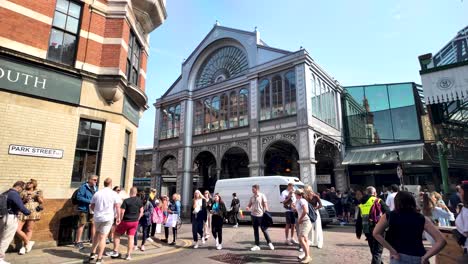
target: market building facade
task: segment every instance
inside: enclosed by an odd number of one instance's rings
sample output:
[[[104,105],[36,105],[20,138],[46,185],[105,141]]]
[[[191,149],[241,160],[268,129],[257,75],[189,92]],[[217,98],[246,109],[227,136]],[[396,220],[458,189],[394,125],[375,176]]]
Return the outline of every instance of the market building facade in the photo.
[[[34,230],[34,240],[39,242],[52,241],[66,243],[72,241],[75,211],[69,200],[73,192],[91,174],[97,174],[102,182],[105,177],[111,177],[114,184],[129,189],[132,184],[138,123],[142,114],[148,107],[145,91],[146,69],[149,52],[149,33],[166,20],[165,1],[99,0],[67,0],[45,1],[4,0],[0,9],[2,24],[0,31],[0,126],[2,130],[0,138],[0,191],[4,191],[17,180],[27,181],[32,178],[37,180],[45,198],[45,209]]]
[[[223,27],[217,23],[183,64],[181,75],[162,97],[155,102],[156,107],[153,167],[154,185],[160,188],[173,188],[182,195],[183,207],[188,208],[194,189],[204,189],[213,191],[217,179],[272,175],[299,176],[302,181],[316,188],[320,183],[333,184],[344,190],[348,185],[342,165],[342,142],[341,101],[342,87],[310,57],[305,49],[292,52],[270,47],[261,39],[257,29],[252,32]]]

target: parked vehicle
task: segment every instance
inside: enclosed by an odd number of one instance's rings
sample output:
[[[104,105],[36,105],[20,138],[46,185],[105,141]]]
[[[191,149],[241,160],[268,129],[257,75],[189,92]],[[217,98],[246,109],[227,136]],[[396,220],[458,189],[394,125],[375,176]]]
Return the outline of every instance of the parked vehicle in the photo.
[[[240,201],[240,207],[243,211],[244,218],[238,219],[242,222],[250,221],[250,217],[245,217],[250,215],[250,212],[244,211],[248,204],[249,200],[252,196],[251,186],[257,183],[260,187],[260,192],[266,195],[268,200],[269,210],[273,218],[274,223],[285,223],[285,210],[281,201],[281,192],[286,189],[289,183],[294,183],[294,189],[303,188],[304,184],[297,177],[275,176],[257,176],[255,177],[251,177],[231,179],[218,180],[215,187],[215,193],[220,193],[221,197],[229,200],[233,193],[236,193]],[[323,226],[333,222],[336,217],[335,209],[332,203],[322,199],[323,208],[319,210]]]

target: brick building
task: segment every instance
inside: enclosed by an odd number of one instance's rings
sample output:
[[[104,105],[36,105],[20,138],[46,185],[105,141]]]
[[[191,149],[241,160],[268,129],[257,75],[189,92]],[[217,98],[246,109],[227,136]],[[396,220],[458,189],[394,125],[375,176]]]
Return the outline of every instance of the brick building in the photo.
[[[107,177],[114,178],[114,185],[120,185],[127,189],[131,187],[134,169],[137,129],[140,116],[148,108],[145,90],[146,70],[149,51],[149,33],[163,23],[167,16],[164,0],[1,0],[0,11],[0,125],[0,191],[4,191],[17,180],[37,179],[45,197],[45,210],[32,238],[37,241],[68,241],[71,235],[59,238],[59,234],[67,233],[67,221],[74,212],[69,199],[73,192],[85,179],[88,174],[98,174],[102,180]]]

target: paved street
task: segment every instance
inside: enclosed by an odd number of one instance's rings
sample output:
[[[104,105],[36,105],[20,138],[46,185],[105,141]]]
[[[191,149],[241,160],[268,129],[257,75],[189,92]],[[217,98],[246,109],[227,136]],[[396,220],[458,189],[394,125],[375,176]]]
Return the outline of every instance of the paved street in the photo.
[[[275,251],[268,250],[266,244],[262,244],[262,250],[258,252],[254,252],[248,251],[252,245],[253,234],[250,226],[243,226],[237,229],[229,227],[224,228],[223,250],[219,251],[215,249],[213,240],[209,239],[206,244],[198,249],[188,248],[184,248],[173,253],[158,256],[140,260],[133,262],[143,264],[156,263],[232,263],[298,263],[296,256],[299,254],[295,247],[285,245],[283,240],[283,229],[280,227],[270,228],[270,234],[276,247]],[[325,245],[323,249],[319,249],[313,248],[313,263],[342,263],[345,258],[347,263],[370,263],[370,257],[365,239],[356,240],[353,227],[345,227],[333,226],[325,229]],[[190,240],[190,233],[185,228],[189,225],[185,225],[179,239]]]

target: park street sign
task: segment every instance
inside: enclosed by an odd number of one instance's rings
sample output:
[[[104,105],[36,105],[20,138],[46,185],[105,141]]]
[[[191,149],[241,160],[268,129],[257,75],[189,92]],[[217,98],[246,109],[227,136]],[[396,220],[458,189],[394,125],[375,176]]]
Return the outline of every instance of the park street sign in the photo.
[[[37,147],[28,146],[16,145],[11,145],[10,144],[8,153],[11,155],[31,156],[38,157],[50,158],[59,159],[63,158],[63,152],[65,151],[58,149],[53,149]]]

